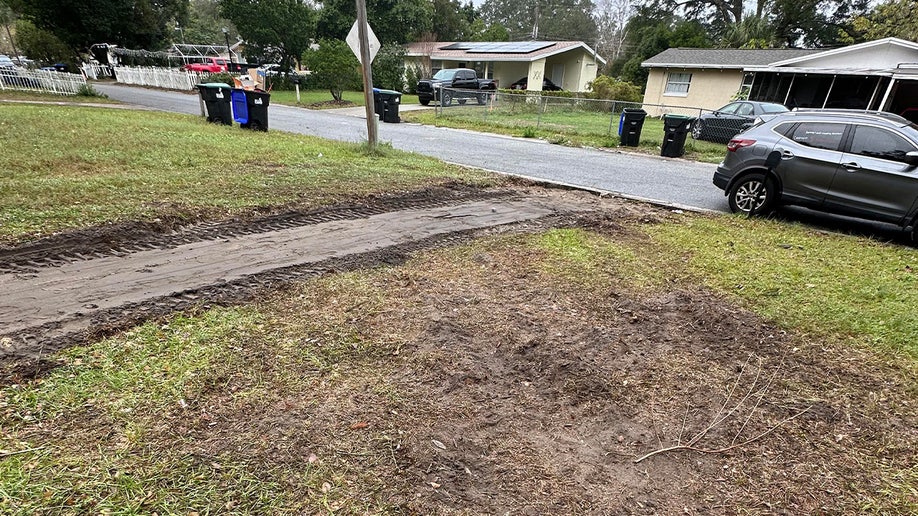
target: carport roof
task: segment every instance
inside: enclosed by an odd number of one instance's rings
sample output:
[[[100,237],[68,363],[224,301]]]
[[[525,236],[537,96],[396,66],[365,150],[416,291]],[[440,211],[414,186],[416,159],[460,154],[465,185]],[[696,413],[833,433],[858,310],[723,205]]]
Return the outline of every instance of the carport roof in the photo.
[[[517,61],[530,62],[580,48],[592,55],[601,63],[605,64],[605,60],[596,54],[594,50],[581,41],[526,41],[524,42],[417,42],[406,45],[407,55],[412,57],[427,56],[433,59],[452,61],[477,61],[484,62],[507,61]]]
[[[825,49],[724,49],[670,48],[642,62],[640,66],[650,68],[702,68],[725,69],[742,69],[754,66],[766,66],[774,63],[797,58],[812,54],[823,52]]]

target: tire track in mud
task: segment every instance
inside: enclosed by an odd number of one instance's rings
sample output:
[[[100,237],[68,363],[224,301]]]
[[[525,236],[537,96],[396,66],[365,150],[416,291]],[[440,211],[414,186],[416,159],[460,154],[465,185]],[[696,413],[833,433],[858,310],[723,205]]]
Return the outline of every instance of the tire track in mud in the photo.
[[[101,251],[94,257],[75,253],[59,245],[43,257],[33,252],[29,260],[8,253],[5,264],[10,270],[0,273],[0,290],[6,293],[0,301],[0,370],[6,383],[12,379],[36,376],[56,364],[46,358],[60,349],[90,341],[159,316],[191,307],[238,303],[297,279],[382,264],[399,264],[416,251],[468,241],[484,232],[533,230],[573,223],[593,206],[566,198],[502,194],[410,202],[411,208],[367,215],[363,209],[334,209],[331,214],[315,213],[296,222],[286,216],[277,230],[274,220],[265,225],[250,224],[224,232],[208,227],[191,237],[187,234],[164,235],[161,242],[147,241]]]

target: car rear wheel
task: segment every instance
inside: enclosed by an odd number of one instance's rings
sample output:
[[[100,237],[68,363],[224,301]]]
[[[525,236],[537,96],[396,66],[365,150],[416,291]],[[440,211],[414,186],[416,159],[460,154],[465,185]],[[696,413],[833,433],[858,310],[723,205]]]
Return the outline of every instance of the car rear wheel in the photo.
[[[753,173],[745,176],[734,183],[730,189],[728,197],[729,207],[733,213],[749,213],[753,208],[757,214],[766,213],[770,210],[774,204],[776,194],[774,182],[766,180],[765,173]]]

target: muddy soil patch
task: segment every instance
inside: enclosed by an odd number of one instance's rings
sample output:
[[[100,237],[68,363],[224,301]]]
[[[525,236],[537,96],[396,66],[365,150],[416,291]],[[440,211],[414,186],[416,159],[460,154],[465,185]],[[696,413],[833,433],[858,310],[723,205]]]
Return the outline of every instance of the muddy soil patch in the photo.
[[[668,292],[641,292],[618,286],[593,291],[576,288],[540,270],[540,252],[505,243],[477,247],[469,253],[437,252],[371,277],[372,293],[315,285],[285,294],[297,302],[278,301],[285,334],[297,335],[302,346],[321,346],[325,335],[346,329],[375,346],[339,363],[331,375],[307,367],[293,374],[315,378],[302,392],[279,389],[266,401],[242,403],[231,394],[253,387],[247,378],[221,376],[220,386],[204,400],[207,416],[190,420],[177,412],[169,416],[161,437],[179,430],[187,453],[239,458],[265,465],[316,462],[349,482],[291,483],[292,492],[318,492],[320,484],[336,508],[381,501],[393,511],[415,514],[483,513],[574,514],[774,513],[857,512],[864,496],[882,497],[881,471],[911,468],[918,436],[914,402],[894,371],[865,353],[791,336],[706,290],[678,288]],[[267,358],[276,351],[253,344],[244,351],[260,376],[278,375]],[[690,441],[695,448],[714,452],[675,450],[634,462],[646,453]],[[641,218],[666,216],[652,209]],[[307,496],[291,503],[310,507]]]

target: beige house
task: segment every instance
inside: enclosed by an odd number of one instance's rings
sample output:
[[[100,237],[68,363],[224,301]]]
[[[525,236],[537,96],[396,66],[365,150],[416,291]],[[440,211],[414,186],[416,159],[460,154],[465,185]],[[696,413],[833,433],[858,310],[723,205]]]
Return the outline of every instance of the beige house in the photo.
[[[596,78],[599,69],[606,62],[584,43],[578,41],[527,41],[523,42],[420,42],[406,45],[406,66],[430,67],[431,74],[446,68],[474,68],[480,77],[495,80],[499,88],[509,88],[511,84],[525,78],[527,85],[526,89],[532,91],[542,91],[545,78],[566,91],[586,91],[588,83]]]
[[[834,49],[705,49],[675,48],[669,49],[643,62],[642,66],[650,69],[644,100],[645,104],[708,109],[716,109],[740,95],[755,100],[781,103],[790,108],[801,107],[868,109],[901,113],[910,108],[918,107],[918,43],[895,38],[888,38]]]

